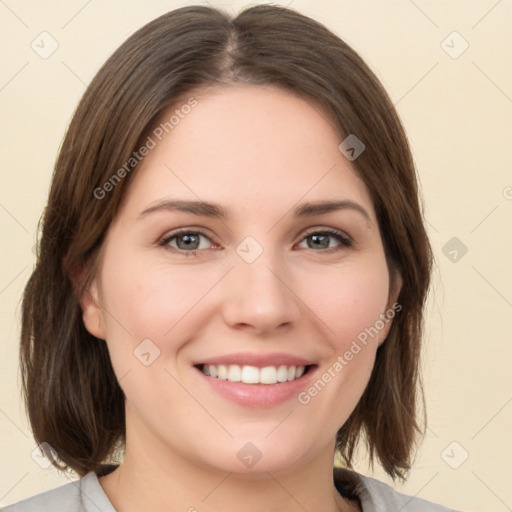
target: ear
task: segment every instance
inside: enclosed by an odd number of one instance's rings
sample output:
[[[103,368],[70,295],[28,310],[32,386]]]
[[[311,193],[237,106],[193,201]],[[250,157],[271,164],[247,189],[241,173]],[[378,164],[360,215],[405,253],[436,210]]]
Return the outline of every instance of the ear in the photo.
[[[89,333],[98,338],[102,339],[106,339],[105,325],[103,313],[100,304],[96,279],[94,279],[88,289],[84,290],[80,299],[80,304],[82,311],[82,316],[84,324]]]
[[[390,274],[392,275],[391,283],[386,311],[380,317],[384,318],[384,327],[379,331],[378,340],[379,347],[386,339],[393,323],[393,318],[402,310],[402,305],[397,302],[400,292],[402,288],[403,280],[399,271],[394,269]]]

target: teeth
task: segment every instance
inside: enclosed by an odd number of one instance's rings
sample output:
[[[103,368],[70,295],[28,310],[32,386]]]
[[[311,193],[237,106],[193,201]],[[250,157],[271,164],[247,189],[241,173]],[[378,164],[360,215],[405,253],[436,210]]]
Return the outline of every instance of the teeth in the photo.
[[[227,368],[225,365],[219,365],[217,368],[217,373],[218,373],[217,377],[222,380],[227,380],[228,373],[228,369]],[[209,369],[210,368],[214,367],[214,365],[209,365]]]
[[[278,367],[277,374],[277,381],[280,382],[286,382],[288,379],[288,370],[286,366],[282,365]]]
[[[240,382],[242,379],[242,372],[239,366],[235,365],[231,365],[228,367],[227,380],[228,380],[232,382]]]
[[[264,384],[273,384],[277,383],[277,371],[275,367],[264,367],[259,370],[259,382],[260,382]]]
[[[247,366],[243,366],[240,370],[240,366],[236,365],[230,365],[230,367],[238,368],[241,373],[241,379],[243,383],[251,384],[255,384],[259,383],[260,377],[260,372],[257,367]]]
[[[269,366],[261,368],[251,366],[229,365],[202,365],[202,371],[205,375],[233,382],[242,382],[246,384],[267,384],[267,385],[292,381],[301,377],[305,371],[305,366],[289,366],[283,365],[277,366]]]

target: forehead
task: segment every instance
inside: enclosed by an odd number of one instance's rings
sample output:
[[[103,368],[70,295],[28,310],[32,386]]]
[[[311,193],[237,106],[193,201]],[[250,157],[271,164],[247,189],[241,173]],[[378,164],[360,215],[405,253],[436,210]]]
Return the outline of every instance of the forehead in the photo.
[[[271,211],[277,206],[290,207],[302,200],[349,199],[364,203],[371,211],[371,201],[365,185],[358,177],[353,166],[337,149],[343,138],[335,127],[330,115],[317,105],[276,87],[244,85],[218,87],[191,94],[196,102],[194,108],[183,108],[192,103],[187,98],[170,109],[150,136],[155,144],[139,166],[128,193],[127,203],[141,211],[151,202],[163,197],[210,201],[249,210],[257,206],[259,210]]]

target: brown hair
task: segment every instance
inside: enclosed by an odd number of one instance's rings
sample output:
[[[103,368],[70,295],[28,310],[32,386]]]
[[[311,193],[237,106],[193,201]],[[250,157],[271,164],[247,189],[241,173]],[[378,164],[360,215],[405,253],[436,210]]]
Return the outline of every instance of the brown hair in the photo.
[[[365,439],[372,463],[376,457],[390,476],[403,478],[410,466],[418,425],[418,399],[422,397],[419,369],[420,344],[423,330],[423,310],[430,279],[432,256],[422,219],[415,170],[407,139],[393,104],[373,73],[352,48],[319,23],[288,8],[263,5],[247,8],[233,19],[217,9],[194,5],[168,12],[137,31],[116,50],[92,80],[77,108],[64,139],[54,171],[48,203],[43,218],[37,263],[25,289],[22,308],[21,359],[24,395],[33,432],[37,443],[48,443],[58,454],[61,469],[70,468],[80,475],[98,470],[125,441],[124,395],[113,372],[106,344],[92,336],[84,327],[79,299],[95,272],[95,264],[105,236],[135,171],[129,172],[99,200],[97,192],[136,152],[150,129],[177,100],[211,84],[247,83],[276,85],[315,102],[332,115],[342,138],[354,133],[367,148],[352,164],[371,194],[380,228],[392,283],[399,272],[403,283],[398,299],[402,309],[394,320],[386,341],[379,348],[370,382],[351,416],[338,432],[336,447],[349,468],[359,441]],[[80,268],[87,271],[75,287],[73,276],[80,275]]]

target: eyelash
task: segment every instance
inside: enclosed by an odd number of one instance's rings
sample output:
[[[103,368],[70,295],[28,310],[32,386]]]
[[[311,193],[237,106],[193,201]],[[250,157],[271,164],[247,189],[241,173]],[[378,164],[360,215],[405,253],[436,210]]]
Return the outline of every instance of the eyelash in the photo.
[[[316,234],[319,235],[329,235],[340,241],[340,246],[330,248],[314,252],[321,252],[329,254],[334,253],[349,248],[353,246],[353,241],[347,236],[340,231],[330,228],[327,228],[319,230],[313,230],[306,232],[301,240],[301,242],[309,236]],[[187,228],[183,228],[169,234],[159,241],[157,245],[167,248],[169,243],[174,239],[183,234],[196,235],[201,235],[210,240],[209,235],[204,231],[197,228],[193,230]],[[172,252],[186,256],[193,256],[197,257],[197,252],[203,251],[204,249],[198,249],[191,251],[186,251],[172,247],[170,249]]]

